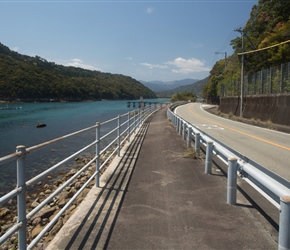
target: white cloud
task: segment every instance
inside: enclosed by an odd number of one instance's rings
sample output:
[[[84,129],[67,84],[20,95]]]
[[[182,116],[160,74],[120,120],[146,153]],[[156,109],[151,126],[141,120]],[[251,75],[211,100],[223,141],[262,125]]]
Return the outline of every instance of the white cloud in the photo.
[[[184,59],[180,57],[179,57],[171,61],[169,61],[164,64],[176,66],[175,67],[177,68],[171,70],[173,73],[186,74],[199,72],[203,72],[210,71],[210,68],[206,66],[205,66],[204,62],[197,59],[196,58]]]
[[[155,11],[154,10],[152,7],[149,7],[146,9],[146,13],[150,15],[151,14]]]
[[[133,58],[132,57],[128,57],[125,59],[129,60],[133,60]]]
[[[179,74],[187,74],[194,73],[207,72],[211,70],[211,68],[206,66],[204,62],[195,58],[185,59],[178,57],[172,61],[168,61],[162,64],[158,64],[142,63],[140,64],[150,69],[165,69],[170,68],[172,73]]]
[[[85,64],[82,60],[78,59],[72,59],[71,62],[65,64],[65,66],[69,66],[78,67],[86,69],[91,70],[101,71],[101,69],[91,65],[87,64]]]
[[[168,66],[166,65],[155,64],[145,63],[141,63],[141,65],[145,66],[151,69],[157,68],[162,69],[168,68]]]

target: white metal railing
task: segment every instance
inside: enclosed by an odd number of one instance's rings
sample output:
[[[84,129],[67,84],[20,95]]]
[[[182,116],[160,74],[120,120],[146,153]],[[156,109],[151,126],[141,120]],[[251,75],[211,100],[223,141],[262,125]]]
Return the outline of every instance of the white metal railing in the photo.
[[[208,135],[173,112],[175,107],[167,109],[167,116],[172,122],[181,137],[187,140],[187,146],[191,147],[192,138],[194,138],[194,146],[195,152],[199,153],[200,149],[200,143],[204,144],[206,148],[205,171],[207,174],[211,173],[212,161],[213,153],[228,166],[227,193],[227,203],[231,205],[236,204],[237,184],[237,175],[238,175],[258,190],[261,190],[261,194],[265,196],[269,200],[280,210],[279,225],[279,237],[278,248],[279,250],[290,249],[290,183],[276,174],[261,166],[245,156],[244,156]]]
[[[1,233],[0,242],[0,246],[4,243],[13,235],[18,231],[18,249],[32,249],[53,226],[86,187],[88,187],[89,183],[95,178],[95,185],[99,187],[99,178],[100,172],[112,158],[116,155],[120,156],[120,151],[121,147],[126,141],[130,142],[131,135],[136,132],[146,119],[154,112],[162,107],[162,103],[156,104],[145,107],[139,108],[101,123],[97,122],[96,125],[75,132],[31,147],[27,148],[21,145],[16,147],[16,152],[0,158],[0,166],[12,162],[16,162],[17,168],[17,187],[5,195],[0,198],[0,206],[4,205],[10,200],[17,197],[17,223],[10,227],[5,233]],[[96,129],[96,139],[92,142],[76,152],[52,166],[38,175],[28,180],[25,179],[26,169],[25,159],[31,154],[42,148],[69,137],[75,136],[92,129]],[[73,176],[63,183],[54,191],[50,194],[37,206],[27,213],[27,202],[26,200],[27,188],[38,182],[50,173],[54,171],[75,157],[95,145],[95,154],[89,162],[76,172]],[[43,229],[31,242],[27,242],[27,222],[40,211],[82,173],[90,167],[94,162],[96,166],[96,170],[89,178],[57,214],[47,223]],[[109,124],[115,124],[115,127],[101,137],[101,129],[106,127]],[[107,150],[113,148],[109,156],[101,163],[100,158]],[[105,140],[109,141],[105,144],[101,150],[101,145]]]

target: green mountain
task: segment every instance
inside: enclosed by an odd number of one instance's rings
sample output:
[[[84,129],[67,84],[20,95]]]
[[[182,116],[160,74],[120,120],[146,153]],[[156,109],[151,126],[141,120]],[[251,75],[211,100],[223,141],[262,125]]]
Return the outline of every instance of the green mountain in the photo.
[[[53,62],[49,62],[38,56],[32,57],[20,54],[11,50],[7,47],[0,43],[0,99],[4,100],[39,101],[57,100],[72,101],[94,100],[109,99],[107,100],[126,99],[139,99],[141,95],[144,98],[156,98],[155,93],[141,83],[131,77],[118,74],[103,73],[98,71],[93,71],[80,68],[58,65]]]

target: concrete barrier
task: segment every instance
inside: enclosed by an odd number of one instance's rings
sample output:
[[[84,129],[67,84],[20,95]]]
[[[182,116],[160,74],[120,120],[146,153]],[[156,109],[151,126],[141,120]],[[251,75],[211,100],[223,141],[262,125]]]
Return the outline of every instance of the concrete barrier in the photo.
[[[283,125],[290,126],[290,93],[286,93],[284,94],[262,95],[248,96],[244,97],[243,104],[243,117],[250,119],[259,119],[262,121],[270,121],[274,123]],[[239,106],[240,104],[240,97],[236,96],[232,96],[230,97],[221,97],[219,108],[220,111],[224,113],[231,113],[237,116],[241,115]]]
[[[235,96],[230,96],[232,97],[221,97],[221,100],[219,106],[219,110],[224,113],[233,113],[235,115],[240,115],[237,113],[239,110],[239,97]]]

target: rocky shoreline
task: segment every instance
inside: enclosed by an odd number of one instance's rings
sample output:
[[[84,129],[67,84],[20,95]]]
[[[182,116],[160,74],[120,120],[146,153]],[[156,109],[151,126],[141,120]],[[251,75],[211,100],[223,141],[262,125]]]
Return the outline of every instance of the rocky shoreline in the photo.
[[[70,199],[84,184],[92,175],[95,171],[95,163],[93,163],[71,183],[42,209],[27,222],[27,243],[29,244],[67,203]],[[74,175],[77,171],[91,160],[90,158],[82,158],[80,157],[75,159],[76,166],[67,173],[58,173],[56,176],[48,175],[45,180],[36,184],[32,189],[27,191],[27,213],[39,205],[44,200],[55,190]],[[56,224],[45,235],[37,245],[36,249],[41,249],[50,242],[65,223],[88,193],[95,183],[94,178],[89,185],[84,189],[72,204],[58,220]],[[11,226],[17,222],[17,204],[16,199],[12,199],[5,206],[0,208],[0,235],[2,236]],[[17,234],[14,234],[10,239],[0,246],[0,250],[11,250],[18,249],[18,241]],[[101,157],[100,161],[101,163],[113,152],[107,152]],[[108,162],[106,166],[101,171],[100,175],[104,172],[106,168],[110,163]]]

